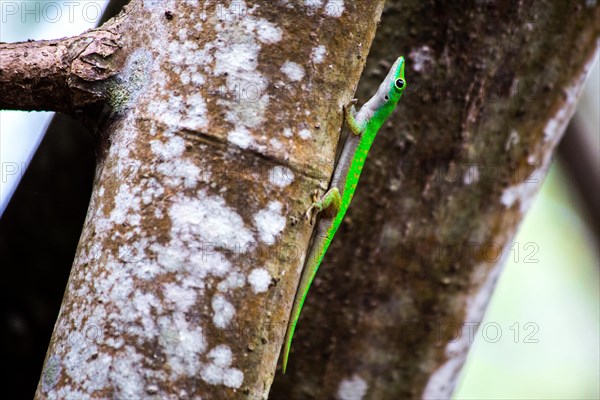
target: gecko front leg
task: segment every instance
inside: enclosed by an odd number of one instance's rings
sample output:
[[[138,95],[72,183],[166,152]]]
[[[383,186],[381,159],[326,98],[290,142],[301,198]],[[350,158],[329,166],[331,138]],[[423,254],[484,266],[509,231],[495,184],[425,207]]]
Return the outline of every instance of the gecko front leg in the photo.
[[[338,188],[334,187],[328,190],[318,201],[314,201],[305,214],[306,218],[311,221],[311,224],[314,224],[316,216],[321,212],[325,211],[327,217],[335,217],[341,208],[342,199]],[[358,123],[355,118],[357,113],[355,107],[357,99],[353,99],[343,107],[344,113],[344,119],[350,130],[353,134],[358,136],[362,134],[364,130]]]
[[[358,123],[355,118],[357,112],[355,106],[357,99],[352,99],[348,104],[344,105],[344,117],[346,124],[350,130],[353,134],[358,136],[362,134],[364,130]]]

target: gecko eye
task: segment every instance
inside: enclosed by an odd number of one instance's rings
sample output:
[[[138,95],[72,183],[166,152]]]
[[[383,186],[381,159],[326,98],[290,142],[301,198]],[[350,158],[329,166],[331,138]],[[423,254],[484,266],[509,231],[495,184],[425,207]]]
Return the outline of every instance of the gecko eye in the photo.
[[[402,79],[397,79],[395,82],[395,84],[396,88],[400,90],[404,88],[405,84],[405,81]]]

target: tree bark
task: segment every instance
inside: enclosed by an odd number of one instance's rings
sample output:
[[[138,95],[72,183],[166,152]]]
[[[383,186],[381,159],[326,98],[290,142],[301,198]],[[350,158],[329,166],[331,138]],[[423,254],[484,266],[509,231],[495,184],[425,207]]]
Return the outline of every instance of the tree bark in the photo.
[[[271,384],[312,226],[300,220],[316,187],[325,187],[332,172],[335,150],[342,119],[341,105],[352,97],[383,7],[383,1],[344,5],[340,2],[297,4],[237,1],[220,4],[192,1],[132,1],[118,18],[119,25],[110,31],[119,50],[110,87],[101,79],[90,87],[103,91],[101,119],[95,119],[99,133],[98,166],[89,210],[36,395],[40,398],[92,397],[143,398],[149,397],[266,398]],[[34,86],[32,100],[21,107],[47,108],[42,85]]]
[[[363,102],[373,93],[388,63],[399,54],[407,55],[407,90],[387,127],[377,136],[354,201],[318,275],[299,322],[287,374],[276,379],[271,394],[272,399],[357,398],[375,399],[412,398],[449,399],[506,257],[514,257],[512,241],[519,224],[542,183],[557,144],[573,112],[582,85],[597,51],[600,23],[599,6],[588,2],[407,2],[399,0],[387,2],[357,96]]]

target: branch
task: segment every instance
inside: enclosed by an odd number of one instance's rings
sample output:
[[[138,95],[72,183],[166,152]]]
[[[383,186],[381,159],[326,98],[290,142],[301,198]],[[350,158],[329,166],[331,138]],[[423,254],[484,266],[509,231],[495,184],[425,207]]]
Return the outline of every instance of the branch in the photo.
[[[14,43],[0,43],[0,109],[6,109],[32,111],[56,111],[75,115],[90,107],[100,105],[105,101],[110,81],[119,72],[122,63],[120,35],[107,27],[103,29],[92,30],[76,37],[54,40],[33,41]]]

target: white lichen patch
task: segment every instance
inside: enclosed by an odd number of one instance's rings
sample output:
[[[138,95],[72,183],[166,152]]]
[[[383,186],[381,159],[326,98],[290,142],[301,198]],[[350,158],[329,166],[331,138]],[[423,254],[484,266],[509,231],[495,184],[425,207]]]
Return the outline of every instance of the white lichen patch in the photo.
[[[90,362],[93,364],[94,368],[90,370],[90,374],[72,374],[73,383],[89,392],[101,389],[107,380],[110,361],[110,357],[106,356],[98,357],[98,348],[94,341],[96,338],[95,333],[91,333],[95,326],[85,324],[88,330],[84,331],[88,336],[72,337],[70,341],[70,347],[63,360],[63,364],[68,371],[76,370],[77,366]]]
[[[272,279],[268,271],[263,268],[256,268],[251,271],[248,277],[248,281],[253,290],[254,293],[261,293],[267,291],[270,283]]]
[[[121,184],[117,193],[114,199],[114,207],[111,212],[110,219],[114,224],[122,224],[136,216],[135,212],[139,212],[140,208],[139,188],[132,188],[126,183]]]
[[[281,66],[281,71],[286,75],[289,80],[296,82],[301,80],[305,77],[305,72],[304,68],[300,65],[294,62],[287,61]]]
[[[355,374],[350,378],[348,378],[341,381],[338,387],[337,396],[338,400],[362,400],[367,392],[368,386],[366,382],[361,377]]]
[[[148,103],[148,114],[152,115],[153,118],[167,126],[175,128],[180,124],[183,115],[186,110],[183,97],[170,93],[167,99],[157,99]]]
[[[326,17],[338,18],[342,15],[345,9],[345,0],[328,0],[326,3],[325,0],[304,0],[303,2],[306,11],[308,15],[312,15],[318,12],[322,12]]]
[[[185,102],[186,108],[186,118],[182,122],[182,127],[193,131],[207,128],[209,123],[207,113],[206,102],[202,95],[196,93],[187,97]],[[199,84],[203,83],[203,79],[202,75],[193,74],[195,75],[190,76],[190,80],[195,84]]]
[[[186,241],[196,241],[200,240],[205,243],[232,249],[245,248],[255,242],[253,235],[245,226],[241,216],[232,208],[227,205],[222,197],[208,195],[202,190],[199,190],[196,197],[182,197],[175,202],[169,210],[172,226],[172,235]]]
[[[164,183],[168,186],[175,188],[181,187],[182,185],[187,188],[194,188],[202,177],[200,168],[188,159],[178,158],[170,161],[158,163],[156,167],[157,172],[158,172],[164,176]]]
[[[319,45],[314,48],[313,49],[311,53],[311,61],[315,64],[319,64],[323,62],[326,54],[326,50],[325,46],[321,45]]]
[[[325,7],[325,9],[324,14],[329,17],[339,18],[343,13],[345,8],[344,0],[329,0]]]
[[[196,301],[196,295],[197,291],[193,288],[188,287],[174,283],[167,283],[163,285],[163,293],[165,296],[165,302],[170,309],[184,313],[190,310]]]
[[[135,331],[141,336],[139,337],[148,340],[154,340],[158,335],[158,330],[154,319],[152,315],[153,312],[159,315],[163,314],[164,310],[161,302],[154,294],[140,291],[136,291],[133,295],[130,306],[129,315],[138,317],[136,319],[141,325],[141,329]]]
[[[584,70],[584,72],[570,85],[564,90],[565,98],[565,104],[561,106],[553,117],[549,119],[543,131],[545,142],[557,143],[562,136],[571,117],[574,111],[574,108],[577,103],[584,82],[587,77],[588,70]]]
[[[166,315],[158,318],[158,324],[160,332],[159,337],[159,343],[163,352],[167,356],[172,378],[175,379],[180,376],[194,376],[198,374],[201,365],[199,355],[205,351],[207,346],[206,340],[200,326],[193,326],[187,321],[184,313],[179,312],[175,312],[170,315]]]
[[[270,201],[266,208],[256,213],[253,219],[259,234],[259,238],[266,244],[274,244],[277,236],[282,232],[285,227],[286,219],[282,214],[283,205],[278,201]]]
[[[161,273],[168,272],[175,272],[184,270],[188,270],[190,255],[190,248],[187,247],[187,242],[178,237],[169,241],[168,245],[164,246],[158,243],[154,243],[150,246],[150,250],[156,255],[156,263],[159,268]]]
[[[208,353],[208,358],[212,359],[214,364],[217,366],[225,368],[230,366],[232,362],[233,356],[231,351],[229,347],[225,345],[218,345]]]
[[[243,127],[239,127],[230,131],[227,138],[229,142],[243,149],[258,147],[257,146],[256,142],[249,130]]]
[[[161,159],[170,160],[178,157],[182,155],[185,148],[185,144],[184,140],[180,137],[176,136],[171,136],[166,143],[156,140],[150,141],[150,144],[152,152]]]
[[[244,379],[244,375],[242,371],[234,368],[229,368],[223,379],[223,384],[228,387],[235,388],[240,388],[242,384]]]
[[[212,360],[212,362],[204,365],[200,374],[200,377],[206,382],[212,385],[224,385],[233,388],[238,388],[242,385],[244,378],[243,372],[235,368],[230,368],[233,359],[233,355],[229,347],[225,345],[218,345],[208,353],[208,358]]]
[[[198,274],[200,278],[205,278],[209,276],[222,277],[229,273],[232,268],[230,261],[223,254],[219,252],[213,247],[216,244],[206,243],[202,243],[202,246],[198,250],[193,252],[190,257],[190,267],[193,268],[194,272]]]
[[[207,44],[204,49],[206,53],[213,53],[214,59],[214,68],[210,72],[217,76],[224,76],[226,80],[226,95],[217,102],[225,109],[225,119],[237,129],[244,127],[249,128],[258,128],[264,121],[264,114],[269,102],[269,96],[265,93],[268,86],[268,80],[258,69],[258,56],[261,49],[261,40],[269,43],[279,41],[281,32],[275,25],[263,19],[250,18],[253,9],[248,9],[244,1],[231,2],[229,9],[224,9],[225,13],[235,14],[240,9],[247,10],[249,18],[242,18],[234,24],[216,25],[217,35],[216,40]],[[249,90],[253,94],[251,98],[247,98]],[[209,63],[206,68],[211,68]],[[258,89],[258,94],[254,93]]]
[[[269,173],[269,181],[275,185],[281,188],[287,187],[289,185],[294,181],[295,176],[292,170],[286,167],[280,166],[275,166]]]
[[[233,289],[241,288],[245,285],[246,281],[245,275],[238,271],[233,271],[228,274],[226,278],[217,285],[217,289],[221,292],[227,292]]]
[[[186,28],[181,28],[177,33],[177,35],[180,41],[184,42],[188,37],[188,33]]]
[[[136,349],[130,346],[125,346],[125,348],[118,352],[111,363],[111,368],[109,372],[109,380],[111,385],[115,391],[114,396],[120,398],[141,398],[145,397],[143,390],[144,377],[140,372],[142,369],[142,362],[143,358],[140,354],[136,352]]]
[[[533,200],[540,185],[538,182],[531,182],[525,181],[523,182],[504,189],[501,196],[501,203],[507,208],[511,208],[518,200],[519,204],[519,209],[522,214],[525,214]]]
[[[56,355],[51,355],[46,362],[43,369],[41,379],[41,384],[44,391],[47,392],[51,391],[59,380],[61,369],[62,369],[60,360]]]
[[[303,4],[307,7],[311,9],[315,10],[319,8],[323,5],[324,0],[303,0]]]
[[[517,130],[513,129],[512,128],[505,144],[505,151],[509,151],[513,146],[517,145],[520,141],[520,136]]]
[[[259,41],[266,44],[273,44],[279,42],[282,38],[282,30],[272,23],[262,18],[260,20],[259,18],[255,27]]]
[[[107,94],[107,102],[115,113],[122,113],[131,106],[137,103],[138,97],[142,94],[144,86],[148,82],[147,77],[151,69],[153,58],[151,53],[140,47],[132,53],[127,59],[125,65],[115,81],[108,83],[106,90]]]
[[[554,137],[558,137],[563,134],[564,128],[564,123],[567,113],[567,108],[561,108],[554,117],[549,120],[548,121],[544,129],[544,137],[545,141],[550,141]]]
[[[392,223],[386,223],[383,228],[381,233],[379,242],[383,248],[390,249],[390,250],[398,248],[401,245],[403,236],[401,229],[396,224]]]
[[[269,139],[269,144],[272,149],[277,150],[282,150],[284,147],[283,143],[281,143],[278,139],[274,138],[270,138],[272,139]]]
[[[305,140],[309,139],[312,135],[311,131],[307,129],[303,129],[299,131],[298,134],[300,137],[300,138]]]
[[[235,308],[222,294],[218,294],[213,297],[212,302],[213,316],[212,320],[216,327],[223,329],[228,327],[229,324],[235,315]]]

